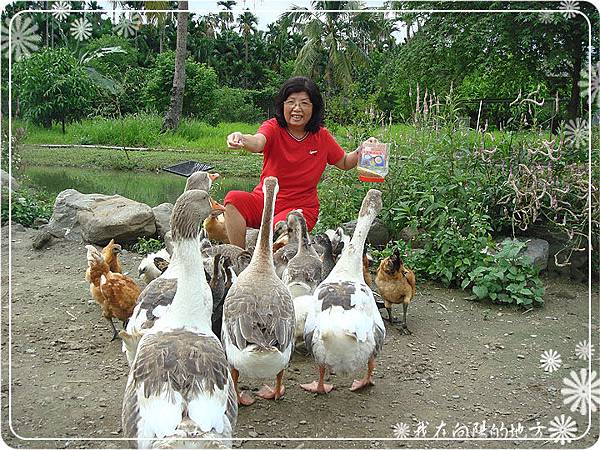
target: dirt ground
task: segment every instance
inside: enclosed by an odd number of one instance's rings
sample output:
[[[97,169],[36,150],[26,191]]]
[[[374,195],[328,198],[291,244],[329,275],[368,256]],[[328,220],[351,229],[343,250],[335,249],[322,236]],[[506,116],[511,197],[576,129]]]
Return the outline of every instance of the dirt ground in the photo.
[[[559,415],[571,416],[577,423],[579,437],[563,448],[586,448],[598,441],[598,413],[592,414],[592,421],[562,403],[563,380],[571,371],[587,367],[587,362],[576,357],[575,346],[588,338],[589,296],[587,284],[574,283],[566,279],[546,279],[545,307],[527,310],[468,301],[464,292],[418,282],[416,299],[408,311],[408,323],[413,335],[403,335],[388,323],[385,344],[378,361],[375,386],[361,393],[350,393],[351,377],[330,376],[336,388],[329,396],[310,395],[299,388],[298,383],[312,381],[317,373],[311,359],[296,353],[285,376],[287,391],[283,400],[274,403],[260,399],[252,406],[240,409],[234,447],[253,448],[476,448],[553,448],[562,446],[551,439],[548,424]],[[8,228],[1,228],[2,281],[2,438],[8,446],[20,448],[126,448],[129,442],[121,440],[121,401],[129,369],[119,341],[110,342],[111,333],[98,305],[92,301],[84,277],[86,262],[84,245],[57,240],[44,250],[36,251],[30,246],[36,231],[12,229],[12,299],[9,305]],[[562,357],[562,366],[551,374],[539,367],[542,351],[557,350]],[[488,434],[478,440],[456,433],[485,420]],[[125,252],[122,259],[126,270],[135,277],[141,256]],[[597,327],[598,287],[593,288],[593,343],[598,343]],[[393,426],[402,423],[409,426],[408,439],[395,439]],[[241,379],[242,385],[256,391],[262,384],[257,380]],[[598,347],[591,362],[597,371]],[[432,440],[439,427],[439,436],[446,440]],[[420,422],[428,427],[418,433]],[[508,434],[508,440],[493,439]],[[519,427],[521,434],[509,434]]]

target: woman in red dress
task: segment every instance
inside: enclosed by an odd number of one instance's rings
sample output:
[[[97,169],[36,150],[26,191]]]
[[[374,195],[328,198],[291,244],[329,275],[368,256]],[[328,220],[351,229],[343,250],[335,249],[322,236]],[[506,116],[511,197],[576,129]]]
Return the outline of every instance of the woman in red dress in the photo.
[[[255,135],[233,132],[227,138],[228,148],[237,149],[243,148],[253,153],[263,153],[264,160],[260,181],[252,192],[230,191],[224,199],[226,229],[230,243],[245,248],[245,227],[259,228],[262,216],[263,202],[262,184],[264,179],[269,176],[278,177],[279,189],[276,200],[273,224],[285,219],[288,211],[301,208],[310,232],[318,220],[319,204],[317,193],[317,184],[328,163],[346,171],[357,166],[358,158],[358,149],[347,154],[323,126],[324,102],[319,90],[313,81],[305,77],[293,77],[286,81],[281,88],[275,100],[275,117],[264,122]]]

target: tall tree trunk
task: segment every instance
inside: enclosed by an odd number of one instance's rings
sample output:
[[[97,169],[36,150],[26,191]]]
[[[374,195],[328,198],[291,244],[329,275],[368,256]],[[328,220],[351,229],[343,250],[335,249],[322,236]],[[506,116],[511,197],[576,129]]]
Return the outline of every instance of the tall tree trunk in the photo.
[[[162,129],[162,131],[177,129],[182,112],[184,91],[185,85],[185,66],[188,21],[188,1],[183,0],[178,2],[177,27],[176,55],[175,60],[175,66],[170,105],[165,117]]]
[[[569,40],[569,45],[571,52],[573,62],[571,82],[571,96],[567,108],[567,118],[570,120],[574,120],[579,117],[580,101],[580,88],[579,83],[581,78],[583,45],[583,27],[575,27],[572,28],[574,32]]]

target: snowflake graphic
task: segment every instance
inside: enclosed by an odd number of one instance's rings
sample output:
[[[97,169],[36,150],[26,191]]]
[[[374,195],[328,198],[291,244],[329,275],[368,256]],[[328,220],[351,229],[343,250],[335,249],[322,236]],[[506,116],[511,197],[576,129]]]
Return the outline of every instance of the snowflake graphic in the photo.
[[[572,18],[576,16],[577,14],[578,13],[574,12],[579,10],[579,2],[575,0],[563,0],[560,4],[560,9],[564,11],[562,13],[565,18]]]
[[[540,368],[544,368],[544,371],[552,373],[560,368],[562,361],[560,354],[558,352],[551,349],[543,352],[540,358]]]
[[[570,406],[571,413],[577,410],[583,415],[587,415],[588,408],[595,413],[600,403],[600,379],[597,379],[597,373],[592,371],[588,379],[588,371],[580,368],[579,375],[574,371],[570,371],[570,377],[563,378],[563,383],[566,387],[560,389],[563,396],[563,403]]]
[[[91,36],[92,26],[90,22],[85,18],[80,18],[75,20],[72,24],[70,29],[71,35],[79,41],[83,41],[89,39]]]
[[[588,125],[586,120],[579,118],[574,120],[570,120],[564,127],[564,131],[565,139],[566,144],[578,148],[587,144],[589,134],[588,133]]]
[[[541,23],[547,24],[552,23],[555,21],[555,17],[553,12],[549,11],[546,11],[539,13],[539,19]]]
[[[122,14],[119,19],[119,21],[114,27],[114,28],[118,34],[124,37],[134,36],[135,32],[140,29],[142,22],[141,17],[139,13],[127,14]]]
[[[394,436],[398,439],[405,439],[409,437],[410,427],[406,424],[402,422],[395,424],[393,428],[393,432]]]
[[[9,49],[12,51],[14,58],[18,61],[28,56],[39,48],[37,44],[41,42],[41,37],[35,33],[38,29],[37,24],[34,24],[31,18],[22,14],[15,17],[12,24],[12,32],[10,35],[12,46],[9,46],[9,28],[11,27],[9,18],[6,19],[5,26],[1,26],[1,42],[0,49],[4,55]]]
[[[68,16],[71,9],[70,2],[66,1],[59,1],[52,4],[52,15],[56,20],[61,21],[65,20]]]
[[[598,107],[600,107],[600,61],[595,64],[592,64],[591,69],[591,76],[587,69],[589,68],[582,69],[579,84],[581,97],[585,98],[590,96],[592,105],[595,101]]]
[[[549,424],[548,429],[551,438],[553,438],[553,442],[563,445],[566,443],[570,443],[575,436],[577,431],[577,425],[575,421],[569,416],[565,418],[563,413],[560,417],[556,416]]]
[[[593,345],[586,340],[582,341],[580,341],[577,345],[575,349],[575,353],[578,358],[578,359],[582,359],[586,361],[591,358],[594,352],[594,348]]]

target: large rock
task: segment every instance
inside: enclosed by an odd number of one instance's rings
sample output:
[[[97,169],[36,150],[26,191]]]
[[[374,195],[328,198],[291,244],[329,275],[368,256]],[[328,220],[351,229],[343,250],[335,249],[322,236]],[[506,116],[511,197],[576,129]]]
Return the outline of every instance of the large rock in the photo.
[[[10,186],[13,192],[18,190],[20,186],[18,182],[6,172],[4,170],[0,169],[0,184],[2,189],[9,189],[9,180],[10,182]]]
[[[45,230],[57,237],[63,237],[69,240],[94,243],[100,245],[105,245],[112,238],[121,243],[134,241],[143,236],[148,237],[153,236],[156,232],[155,218],[151,208],[147,205],[126,198],[119,195],[108,196],[101,194],[83,194],[73,189],[68,189],[58,194],[55,202],[53,214]]]
[[[165,234],[170,230],[170,220],[174,205],[170,203],[163,203],[153,208],[152,209],[155,217],[156,229],[156,233],[160,238],[164,238]]]
[[[390,233],[386,226],[377,218],[376,218],[371,227],[368,234],[367,238],[367,242],[373,246],[380,248],[386,246],[390,239]],[[355,220],[342,224],[341,226],[345,233],[351,236],[353,233],[356,226],[357,221]]]
[[[516,239],[527,244],[526,247],[522,250],[520,254],[528,258],[534,266],[539,268],[541,272],[548,267],[549,248],[549,244],[547,240],[536,238],[526,238],[520,237]],[[503,243],[511,240],[511,238],[507,238],[502,241],[502,245]]]

